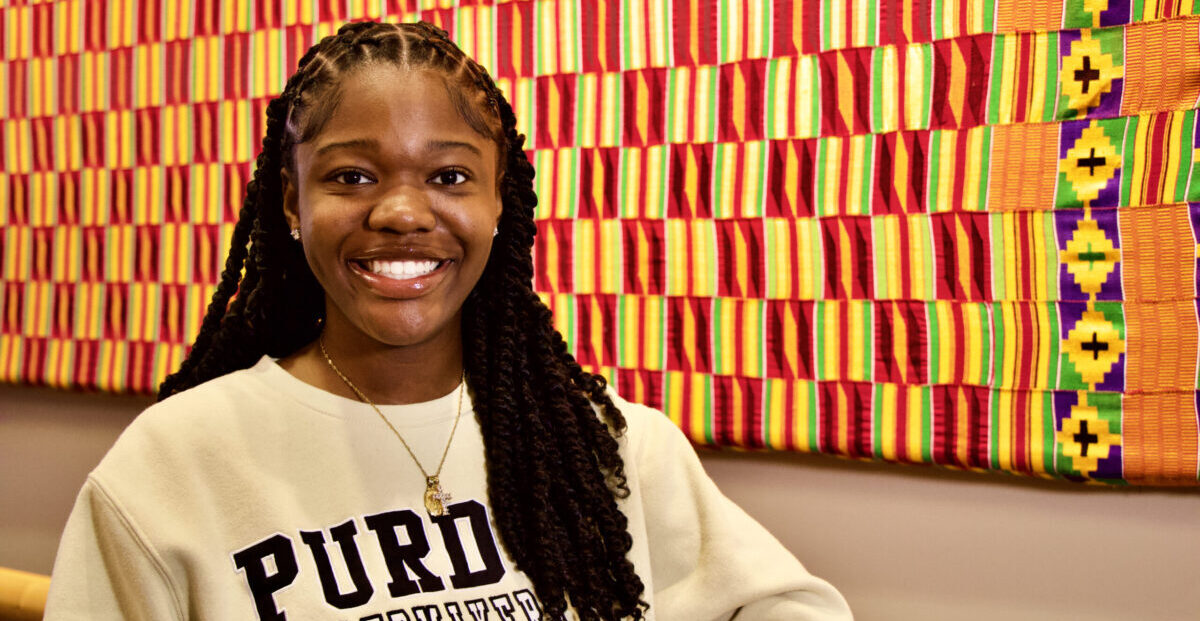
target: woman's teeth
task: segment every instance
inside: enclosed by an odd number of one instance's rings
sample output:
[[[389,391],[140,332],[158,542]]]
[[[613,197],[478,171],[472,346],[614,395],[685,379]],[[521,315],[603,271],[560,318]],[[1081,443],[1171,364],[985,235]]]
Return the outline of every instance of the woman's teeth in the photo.
[[[419,277],[430,273],[438,267],[441,262],[430,260],[415,261],[407,260],[388,261],[382,260],[373,260],[363,262],[368,270],[375,274],[396,279],[406,279]]]

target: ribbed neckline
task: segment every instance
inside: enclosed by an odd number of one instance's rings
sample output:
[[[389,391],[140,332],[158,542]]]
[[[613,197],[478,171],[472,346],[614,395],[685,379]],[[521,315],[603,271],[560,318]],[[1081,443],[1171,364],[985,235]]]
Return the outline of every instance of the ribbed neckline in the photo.
[[[378,417],[368,404],[331,393],[300,380],[281,367],[276,360],[264,355],[255,365],[246,371],[270,389],[289,399],[325,414],[352,420],[361,416]],[[449,393],[436,399],[420,403],[397,405],[378,405],[380,410],[396,427],[414,427],[453,419],[458,401],[459,385]],[[463,393],[462,406],[464,416],[472,412],[470,390]]]

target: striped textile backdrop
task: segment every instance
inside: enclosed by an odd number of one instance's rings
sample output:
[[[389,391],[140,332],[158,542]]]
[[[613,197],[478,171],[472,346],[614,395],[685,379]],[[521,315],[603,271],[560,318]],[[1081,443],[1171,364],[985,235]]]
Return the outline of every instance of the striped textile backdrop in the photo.
[[[1198,235],[1200,231],[1200,7],[1195,0],[529,0],[502,3],[443,0],[69,0],[0,3],[0,262],[0,381],[146,394],[180,362],[214,287],[260,135],[265,106],[308,45],[346,20],[381,17],[435,21],[493,73],[513,100],[538,174],[537,284],[580,362],[609,376],[625,396],[662,408],[698,444],[835,453],[842,456],[1117,483],[1197,485]]]

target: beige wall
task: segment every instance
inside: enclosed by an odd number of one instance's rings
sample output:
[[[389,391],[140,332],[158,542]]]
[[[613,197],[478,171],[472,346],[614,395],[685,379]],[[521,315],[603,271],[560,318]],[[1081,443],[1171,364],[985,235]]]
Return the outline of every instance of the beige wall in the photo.
[[[896,621],[921,620],[1189,620],[1200,619],[1200,492],[1095,488],[935,470],[849,462],[818,456],[705,453],[702,459],[722,489],[770,529],[815,572],[835,583],[848,598],[859,619]],[[0,385],[0,565],[48,573],[61,529],[82,479],[147,400],[6,386]]]

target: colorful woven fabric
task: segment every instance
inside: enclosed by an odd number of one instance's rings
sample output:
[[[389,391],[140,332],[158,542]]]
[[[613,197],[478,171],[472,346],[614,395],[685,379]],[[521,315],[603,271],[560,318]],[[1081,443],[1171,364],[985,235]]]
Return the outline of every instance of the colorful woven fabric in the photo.
[[[70,0],[0,5],[0,245],[0,380],[146,394],[181,361],[214,288],[261,132],[264,109],[306,47],[347,19],[374,18],[433,20],[492,72],[514,103],[538,176],[537,282],[578,360],[605,375],[629,398],[660,407],[699,444],[835,453],[843,456],[1118,483],[1195,485],[1198,481],[1200,222],[1200,8],[1194,0],[977,0],[548,0],[518,1]]]

